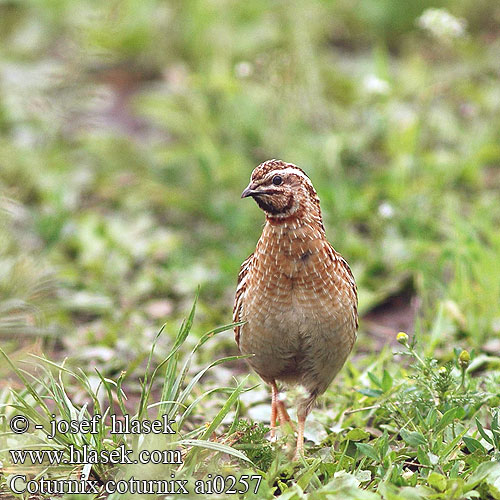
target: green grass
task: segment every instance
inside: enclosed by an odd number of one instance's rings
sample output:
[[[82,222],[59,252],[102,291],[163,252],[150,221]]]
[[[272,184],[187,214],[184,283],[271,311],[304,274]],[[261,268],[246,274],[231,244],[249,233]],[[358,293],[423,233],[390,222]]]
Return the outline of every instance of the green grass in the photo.
[[[200,402],[215,391],[209,390],[194,397],[193,388],[208,370],[220,364],[239,358],[234,356],[222,358],[213,362],[186,380],[188,369],[196,351],[215,335],[232,327],[232,325],[214,329],[203,336],[179,366],[179,351],[191,329],[195,309],[193,305],[191,313],[179,330],[171,350],[162,362],[152,370],[151,365],[152,356],[163,329],[159,331],[153,344],[141,384],[141,390],[134,409],[126,407],[128,399],[123,387],[128,375],[125,371],[115,380],[103,377],[96,369],[100,382],[97,387],[93,387],[89,377],[82,369],[72,370],[44,358],[34,356],[39,373],[17,368],[1,348],[0,354],[23,384],[23,390],[6,393],[2,405],[2,418],[1,450],[3,473],[0,486],[5,493],[9,492],[8,483],[18,467],[36,476],[43,473],[49,477],[70,477],[76,474],[75,465],[57,465],[30,463],[30,458],[23,467],[16,463],[10,450],[35,449],[64,450],[64,458],[70,460],[70,446],[83,454],[85,447],[99,453],[111,453],[122,445],[133,452],[131,456],[134,460],[142,450],[170,450],[177,446],[187,450],[182,460],[182,477],[192,478],[203,463],[198,460],[199,448],[236,457],[245,462],[250,461],[245,454],[223,443],[208,439],[219,427],[225,416],[231,411],[241,392],[250,389],[244,387],[245,379],[234,387],[217,387],[216,392],[229,395],[227,400],[208,426],[202,425],[189,431],[184,431],[184,423]],[[146,464],[126,468],[121,465],[98,463],[78,471],[84,478],[103,483],[112,478],[136,476],[155,477],[154,474],[166,475],[169,470],[168,466],[162,469]],[[109,422],[110,415],[120,416],[129,415],[131,420],[143,421],[148,419],[161,420],[165,414],[173,421],[172,428],[177,433],[159,435],[114,433]],[[52,422],[56,419],[64,421],[91,420],[94,415],[101,415],[95,432],[55,432]],[[9,421],[15,415],[25,415],[29,420],[31,429],[40,425],[39,432],[18,435],[9,428]],[[83,392],[86,402],[83,406],[75,405],[68,394],[68,378],[72,378]],[[161,393],[160,401],[151,402],[153,388],[160,389]],[[163,382],[154,384],[162,366],[166,367]]]
[[[154,349],[164,329],[159,332],[153,345],[141,383],[141,391],[132,407],[123,386],[132,373],[123,373],[115,380],[99,375],[100,382],[95,388],[84,370],[72,370],[44,358],[35,357],[36,372],[16,367],[1,349],[1,354],[22,383],[22,389],[13,389],[3,395],[0,455],[4,470],[0,485],[7,494],[9,482],[15,474],[28,470],[33,477],[85,479],[93,481],[103,494],[105,482],[137,478],[150,479],[170,477],[186,480],[191,492],[200,478],[215,474],[261,476],[258,498],[386,498],[484,498],[488,493],[496,498],[500,476],[500,440],[498,374],[472,376],[478,365],[467,351],[455,351],[447,363],[423,356],[418,346],[408,344],[408,335],[401,333],[397,336],[404,350],[392,353],[387,349],[382,358],[359,372],[350,364],[338,394],[328,393],[322,403],[334,412],[313,411],[312,419],[321,415],[321,436],[308,446],[305,458],[292,463],[293,437],[286,432],[273,444],[266,439],[267,427],[237,418],[242,409],[237,400],[243,391],[253,391],[246,377],[232,386],[208,389],[201,393],[200,380],[222,363],[232,361],[235,357],[222,358],[197,371],[190,372],[189,367],[199,349],[231,325],[207,332],[191,350],[185,351],[184,344],[193,324],[195,307],[179,330],[169,353],[157,367],[151,368]],[[121,465],[99,464],[82,466],[27,463],[20,467],[12,458],[11,449],[62,449],[65,459],[70,457],[70,447],[80,451],[87,447],[99,453],[110,453],[122,446],[131,451],[130,457],[137,460],[145,450],[182,450],[182,463]],[[161,419],[164,414],[175,421],[173,435],[113,434],[108,419],[110,415],[127,415],[136,420]],[[95,414],[103,415],[96,432],[52,433],[51,420],[91,420]],[[7,427],[11,417],[19,414],[27,417],[33,427],[39,423],[41,430],[17,436]],[[209,398],[216,403],[210,423],[192,426],[187,422],[196,413],[207,414],[203,404]],[[69,379],[75,380],[86,402],[83,406],[72,402]],[[162,367],[166,368],[163,380],[157,380]],[[227,416],[232,424],[221,425]]]
[[[500,345],[500,208],[498,203],[500,154],[499,9],[494,1],[416,1],[403,10],[396,0],[262,2],[132,0],[91,5],[82,0],[0,2],[0,349],[1,486],[12,471],[8,450],[16,446],[68,448],[70,444],[112,450],[124,444],[134,451],[159,445],[149,439],[111,435],[106,420],[96,436],[61,434],[52,442],[43,430],[12,437],[7,422],[18,411],[47,428],[51,411],[61,418],[105,412],[155,418],[165,412],[177,417],[185,465],[174,472],[192,482],[211,474],[262,474],[259,493],[244,498],[488,498],[498,498]],[[264,215],[251,201],[238,199],[254,166],[274,156],[298,164],[307,171],[320,195],[327,236],[351,265],[358,284],[361,319],[356,351],[309,418],[306,460],[290,463],[294,436],[286,431],[275,444],[266,439],[270,396],[258,377],[238,358],[229,325],[238,266],[255,247]],[[74,477],[80,473],[101,481],[124,474],[156,477],[168,471],[148,465],[139,469],[102,466],[34,468],[31,473]],[[463,33],[441,33],[418,20],[425,9],[442,7],[466,23]],[[409,325],[407,347],[395,342],[400,322]],[[468,367],[458,358],[464,349],[471,354]],[[293,402],[299,391],[289,390],[286,401]]]

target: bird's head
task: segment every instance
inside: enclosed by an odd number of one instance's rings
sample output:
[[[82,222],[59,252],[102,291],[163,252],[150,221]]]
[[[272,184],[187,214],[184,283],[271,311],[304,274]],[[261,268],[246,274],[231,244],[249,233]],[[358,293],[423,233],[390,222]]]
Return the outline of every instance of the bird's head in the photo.
[[[303,170],[295,165],[278,160],[269,160],[259,165],[253,170],[250,183],[242,193],[241,198],[252,197],[265,213],[267,217],[275,220],[286,219],[293,217],[300,217],[306,213],[312,215],[320,216],[319,198],[310,180]]]

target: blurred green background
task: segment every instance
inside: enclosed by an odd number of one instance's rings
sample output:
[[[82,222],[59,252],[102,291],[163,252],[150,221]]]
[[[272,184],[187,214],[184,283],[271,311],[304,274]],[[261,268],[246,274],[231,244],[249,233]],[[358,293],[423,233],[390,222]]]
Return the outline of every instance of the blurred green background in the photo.
[[[232,301],[240,262],[254,249],[264,218],[253,202],[239,199],[253,168],[264,159],[280,158],[305,168],[320,195],[328,238],[350,263],[358,283],[362,319],[357,355],[375,353],[400,330],[420,333],[429,352],[454,343],[498,352],[500,325],[500,36],[500,4],[493,0],[425,0],[402,2],[397,0],[331,1],[128,0],[97,2],[78,0],[1,0],[0,5],[0,171],[1,206],[0,245],[0,344],[16,360],[29,351],[42,353],[112,376],[141,364],[161,323],[167,322],[164,350],[201,286],[195,334],[231,321]],[[230,331],[205,349],[207,359],[219,352],[236,353]]]

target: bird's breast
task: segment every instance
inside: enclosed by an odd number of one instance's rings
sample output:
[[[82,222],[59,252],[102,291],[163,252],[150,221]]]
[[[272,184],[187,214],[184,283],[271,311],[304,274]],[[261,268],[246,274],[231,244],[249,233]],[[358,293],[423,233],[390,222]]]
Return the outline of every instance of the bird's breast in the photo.
[[[282,378],[286,372],[298,376],[297,370],[301,370],[306,359],[315,358],[321,353],[347,353],[352,346],[356,318],[355,299],[342,276],[338,273],[331,247],[320,231],[295,230],[291,231],[280,228],[272,228],[275,232],[270,236],[265,227],[253,258],[253,263],[246,280],[247,288],[243,302],[242,319],[247,322],[240,329],[240,349],[245,354],[255,354],[249,362],[264,379]],[[326,364],[336,367],[331,358]]]
[[[321,325],[334,322],[343,310],[341,294],[338,293],[337,277],[329,253],[329,244],[319,233],[305,230],[280,231],[278,227],[272,237],[266,237],[266,230],[257,246],[255,264],[251,272],[252,294],[245,299],[245,313],[251,323],[257,323],[266,329],[283,330],[290,336],[293,332],[300,333]]]

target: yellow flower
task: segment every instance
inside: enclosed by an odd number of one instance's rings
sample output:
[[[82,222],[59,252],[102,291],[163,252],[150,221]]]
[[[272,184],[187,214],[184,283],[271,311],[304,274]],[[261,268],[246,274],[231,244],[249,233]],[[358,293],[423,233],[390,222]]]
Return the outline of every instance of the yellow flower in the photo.
[[[460,354],[458,359],[460,367],[465,368],[466,368],[469,366],[470,362],[470,355],[467,350],[462,350],[462,352]]]
[[[399,332],[397,335],[397,341],[401,344],[406,346],[409,338],[408,335],[404,332]]]

